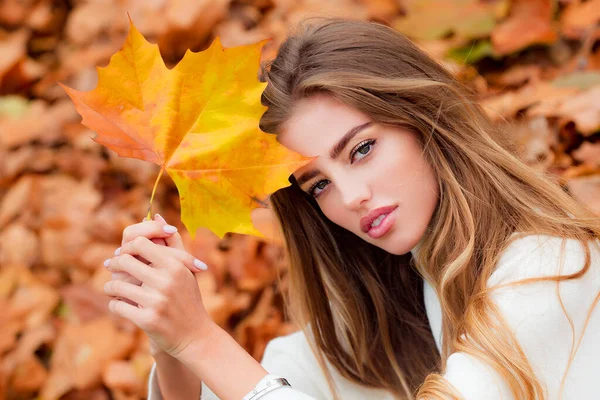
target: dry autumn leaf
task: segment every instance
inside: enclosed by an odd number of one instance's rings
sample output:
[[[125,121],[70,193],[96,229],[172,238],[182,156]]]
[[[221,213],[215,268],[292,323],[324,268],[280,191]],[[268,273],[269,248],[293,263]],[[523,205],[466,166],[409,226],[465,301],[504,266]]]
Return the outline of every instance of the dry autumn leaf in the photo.
[[[107,68],[98,68],[98,86],[90,92],[80,92],[63,86],[75,104],[83,119],[82,123],[98,133],[94,140],[117,152],[120,156],[137,158],[160,165],[162,173],[165,169],[177,186],[180,196],[182,221],[193,238],[198,227],[207,227],[221,238],[227,231],[262,236],[252,225],[250,214],[252,209],[265,205],[269,194],[289,184],[288,178],[292,172],[310,160],[287,149],[278,143],[275,136],[259,131],[258,120],[266,108],[259,99],[266,84],[257,79],[261,48],[265,41],[250,45],[224,49],[217,38],[207,50],[197,53],[188,51],[180,63],[170,70],[165,66],[157,45],[149,44],[131,23],[129,35],[122,49],[113,56]]]
[[[553,21],[552,17],[556,6],[554,1],[550,0],[521,0],[513,4],[509,17],[495,28],[491,35],[491,41],[493,45],[495,54],[500,55],[504,55],[513,53],[534,44],[543,43],[553,43],[557,38],[557,34],[553,25]]]
[[[442,37],[450,32],[454,32],[458,36],[468,39],[482,37],[493,31],[498,19],[506,15],[508,8],[508,2],[504,0],[496,0],[484,2],[477,0],[412,0],[405,3],[406,15],[398,18],[395,24],[396,29],[415,39],[426,40],[436,39]]]

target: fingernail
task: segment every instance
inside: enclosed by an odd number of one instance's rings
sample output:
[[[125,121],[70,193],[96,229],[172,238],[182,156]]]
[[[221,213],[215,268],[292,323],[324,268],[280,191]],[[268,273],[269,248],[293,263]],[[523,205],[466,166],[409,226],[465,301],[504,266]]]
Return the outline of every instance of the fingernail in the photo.
[[[174,226],[170,225],[166,225],[162,227],[165,233],[167,233],[171,234],[177,232],[177,228]]]
[[[114,255],[119,255],[120,253],[121,247],[120,247],[116,249],[114,253]]]
[[[106,259],[104,262],[104,266],[107,267],[108,267],[110,260],[111,259]]]
[[[155,216],[155,220],[158,219],[162,220],[161,221],[166,223],[166,221],[161,215],[157,213]]]
[[[207,265],[201,261],[197,259],[194,259],[194,265],[197,269],[202,270],[207,270]]]

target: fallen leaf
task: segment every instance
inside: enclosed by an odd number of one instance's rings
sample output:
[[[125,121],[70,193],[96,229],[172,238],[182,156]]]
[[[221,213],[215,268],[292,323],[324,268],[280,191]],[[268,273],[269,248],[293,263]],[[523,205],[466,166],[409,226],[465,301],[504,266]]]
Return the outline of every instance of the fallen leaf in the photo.
[[[600,168],[600,143],[596,143],[584,142],[579,148],[572,152],[573,157],[577,160],[585,164],[589,165],[593,167]]]
[[[117,3],[111,1],[103,2],[93,2],[80,2],[73,10],[70,14],[65,28],[65,32],[69,41],[76,44],[81,45],[86,44],[91,42],[103,33],[105,34],[114,29],[116,25],[125,26],[126,22],[125,14],[121,8]]]
[[[404,3],[406,11],[406,16],[398,18],[394,26],[399,31],[416,39],[428,40],[440,38],[450,32],[454,32],[458,36],[468,39],[483,37],[491,33],[499,20],[507,13],[509,2],[502,0],[483,1],[475,0],[411,0]]]
[[[27,285],[23,285],[18,287],[10,300],[10,304],[9,308],[11,317],[17,319],[21,319],[25,322],[25,326],[29,328],[37,327],[42,325],[50,319],[52,312],[59,302],[59,297],[56,291],[52,287],[36,282]]]
[[[13,349],[16,345],[17,341],[17,336],[21,331],[23,329],[23,325],[22,321],[3,321],[0,319],[2,322],[2,330],[0,330],[0,353],[4,353],[9,350]]]
[[[7,227],[2,231],[0,231],[0,265],[5,266],[13,264],[29,267],[33,266],[35,262],[39,261],[39,240],[37,234],[18,222]]]
[[[596,215],[600,216],[600,175],[594,175],[592,176],[588,176],[571,179],[567,181],[567,186],[570,192],[575,198],[588,206]]]
[[[110,318],[102,317],[84,324],[73,324],[67,323],[56,341],[54,353],[51,361],[50,374],[39,394],[46,400],[56,400],[73,388],[82,390],[92,388],[100,383],[102,370],[112,361],[123,358],[131,349],[134,343],[132,334],[117,331]]]
[[[35,179],[34,177],[27,175],[19,179],[2,198],[2,202],[0,204],[0,227],[2,227],[19,214],[22,209],[27,207],[30,203],[32,194],[34,189]]]
[[[529,165],[538,169],[544,170],[554,163],[554,155],[552,149],[557,144],[557,134],[550,127],[546,118],[542,116],[523,121],[515,125],[510,132],[519,150],[519,158]]]
[[[68,321],[75,323],[84,323],[91,321],[108,314],[108,304],[110,301],[110,297],[92,287],[86,283],[81,284],[72,284],[61,288],[60,293],[62,300],[69,311]]]
[[[38,391],[46,380],[49,372],[46,369],[35,355],[30,355],[30,356],[17,365],[12,377],[11,384],[12,389],[18,393],[25,394]]]
[[[36,140],[42,143],[51,144],[61,140],[63,137],[62,127],[65,123],[76,119],[77,115],[72,104],[67,100],[61,100],[51,106],[40,100],[35,100],[30,102],[28,111],[20,118],[14,119],[0,120],[0,148],[10,148],[24,145]]]
[[[26,57],[26,44],[30,34],[25,30],[20,30],[9,35],[9,37],[3,37],[0,46],[0,82],[2,82],[4,76],[13,66]]]
[[[390,18],[395,16],[399,10],[400,4],[397,0],[360,0],[361,4],[362,2],[366,8],[369,15],[373,18],[381,20],[387,20]]]
[[[577,127],[577,131],[581,133],[585,136],[589,136],[600,129],[600,102],[597,100],[600,99],[600,84],[590,89],[564,98],[558,101],[552,102],[547,101],[534,107],[528,111],[528,115],[535,116],[540,115],[561,117],[568,121],[573,121]]]
[[[554,42],[557,38],[557,34],[553,26],[552,16],[553,16],[555,2],[552,0],[521,0],[513,2],[509,17],[496,27],[491,34],[491,41],[496,54],[504,55],[512,53],[534,44],[542,44]]]
[[[140,392],[144,388],[145,384],[141,376],[139,376],[131,363],[127,361],[119,360],[115,360],[110,362],[102,372],[102,380],[105,385],[111,389],[119,389],[131,394]]]
[[[578,88],[568,87],[557,87],[543,81],[529,84],[515,91],[509,91],[500,95],[481,100],[481,104],[484,109],[493,120],[499,120],[503,117],[512,117],[519,111],[540,103],[544,105],[560,103],[562,100],[579,92]]]
[[[578,71],[576,72],[560,76],[550,82],[550,84],[556,87],[571,87],[578,88],[582,90],[585,90],[597,85],[600,85],[600,73],[595,71]]]
[[[600,21],[600,0],[589,0],[587,1],[574,1],[567,4],[565,9],[562,13],[560,19],[560,24],[562,32],[569,37],[579,37],[586,33],[586,31],[592,27]]]

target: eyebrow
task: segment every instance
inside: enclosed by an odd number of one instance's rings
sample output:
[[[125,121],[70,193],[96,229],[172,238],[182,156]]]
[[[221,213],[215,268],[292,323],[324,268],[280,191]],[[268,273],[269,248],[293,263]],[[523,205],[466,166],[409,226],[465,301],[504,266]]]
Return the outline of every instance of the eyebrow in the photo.
[[[341,153],[352,139],[359,133],[374,124],[372,120],[363,124],[354,127],[347,132],[335,145],[330,152],[330,158],[335,160]],[[320,171],[316,169],[312,169],[302,174],[297,180],[297,185],[301,186],[305,183],[313,178],[318,175]]]

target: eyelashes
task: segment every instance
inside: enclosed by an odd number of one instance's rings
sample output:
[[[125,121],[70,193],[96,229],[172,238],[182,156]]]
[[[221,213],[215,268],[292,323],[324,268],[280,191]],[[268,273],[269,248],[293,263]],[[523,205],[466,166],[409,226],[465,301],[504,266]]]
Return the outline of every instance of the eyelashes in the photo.
[[[369,139],[361,142],[351,151],[350,156],[350,163],[352,164],[355,162],[353,157],[357,154],[361,154],[362,156],[359,161],[365,158],[370,155],[375,144],[377,140],[373,139]],[[318,197],[327,186],[331,182],[327,179],[323,179],[316,182],[307,190],[307,193],[314,198]],[[315,193],[316,189],[322,190],[321,192]],[[322,186],[323,182],[327,185]]]

